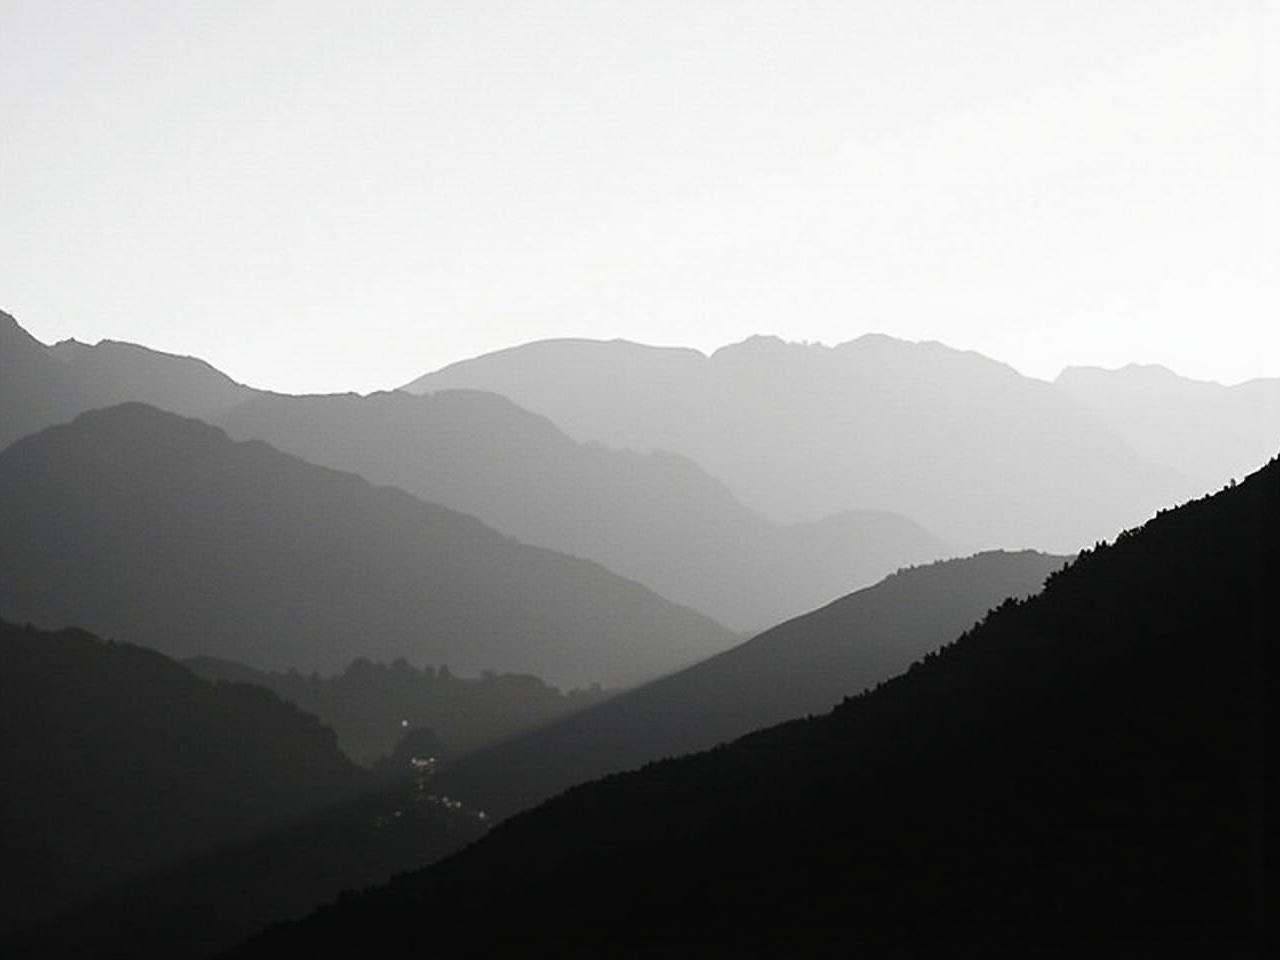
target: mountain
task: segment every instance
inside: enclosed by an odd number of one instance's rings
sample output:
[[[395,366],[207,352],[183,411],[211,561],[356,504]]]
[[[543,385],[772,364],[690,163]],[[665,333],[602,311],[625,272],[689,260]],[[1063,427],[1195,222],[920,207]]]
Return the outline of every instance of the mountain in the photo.
[[[835,347],[786,343],[773,337],[755,337],[705,356],[692,350],[647,347],[620,341],[543,341],[456,363],[409,384],[410,393],[466,388],[494,391],[551,420],[575,439],[641,449],[665,449],[687,456],[724,481],[745,504],[781,522],[813,518],[850,509],[882,510],[909,516],[961,551],[1023,547],[1069,552],[1149,515],[1161,504],[1186,493],[1186,483],[1171,470],[1144,461],[1093,415],[1051,384],[1021,376],[1007,365],[936,343],[911,343],[870,334]]]
[[[484,833],[486,821],[424,792],[421,783],[408,780],[289,822],[248,839],[224,845],[122,883],[47,920],[0,936],[0,954],[8,960],[119,958],[169,960],[203,960],[232,947],[271,923],[302,917],[346,891],[365,888],[410,869],[418,869],[468,845]]]
[[[0,310],[0,450],[22,436],[71,417],[87,408],[90,400],[72,372],[48,352],[47,348],[21,328],[11,315]]]
[[[499,826],[473,847],[437,865],[263,936],[235,955],[296,957],[376,942],[387,952],[414,941],[429,916],[432,948],[452,955],[591,956],[1183,956],[1262,957],[1275,945],[1268,799],[1276,755],[1269,747],[1275,647],[1280,631],[1280,462],[1279,458],[1236,486],[1173,510],[1082,555],[1027,602],[1008,601],[948,647],[827,715],[783,724],[724,747],[584,785]]]
[[[597,687],[563,692],[534,676],[487,672],[479,677],[458,677],[448,669],[418,669],[401,659],[390,665],[357,658],[340,673],[327,676],[286,671],[261,671],[230,661],[202,657],[184,661],[184,665],[201,677],[250,683],[267,688],[281,698],[314,715],[336,732],[341,750],[361,764],[371,764],[392,754],[407,729],[429,729],[438,739],[433,754],[441,758],[468,753],[599,702],[609,695]]]
[[[0,932],[148,870],[317,811],[371,787],[368,775],[351,765],[338,751],[332,731],[258,687],[203,681],[158,653],[129,645],[108,643],[76,629],[53,634],[0,621],[0,858]]]
[[[21,437],[69,420],[85,411],[131,401],[143,402],[182,415],[211,419],[254,393],[198,359],[176,356],[125,343],[103,341],[93,347],[70,339],[48,347],[27,333],[12,316],[0,310],[0,449]]]
[[[724,653],[556,722],[448,765],[436,779],[436,789],[498,817],[508,816],[578,783],[660,759],[699,751],[784,721],[829,710],[846,697],[888,679],[958,635],[1005,598],[1031,595],[1068,559],[1028,551],[1017,553],[992,552],[900,571],[885,580],[776,627]]]
[[[51,355],[65,363],[91,398],[93,407],[105,407],[135,401],[185,416],[210,420],[253,395],[256,391],[237,383],[202,360],[163,353],[130,343],[104,340],[93,346],[66,339],[49,348]]]
[[[723,485],[686,458],[660,452],[639,453],[574,442],[543,416],[530,414],[498,395],[473,391],[446,391],[421,397],[398,393],[296,397],[260,393],[232,409],[217,421],[235,439],[259,439],[316,464],[357,473],[375,483],[395,485],[422,498],[468,514],[520,540],[594,560],[676,602],[698,610],[735,629],[746,631],[770,626],[869,583],[906,564],[935,559],[948,553],[946,546],[904,516],[866,511],[852,512],[810,523],[778,525],[741,505]]]
[[[475,520],[353,476],[311,465],[258,442],[235,442],[214,427],[136,403],[83,414],[73,422],[24,438],[0,453],[0,615],[48,626],[79,624],[104,635],[150,646],[177,657],[216,656],[263,668],[333,671],[359,656],[445,664],[467,674],[490,668],[535,674],[557,684],[619,683],[651,677],[725,649],[736,638],[719,626],[591,563],[518,543]]]
[[[1200,490],[1214,489],[1233,478],[1241,478],[1269,460],[1280,434],[1280,379],[1259,379],[1232,386],[1186,379],[1161,366],[1132,364],[1116,371],[1090,367],[1069,367],[1056,379],[1056,386],[1102,419],[1110,429],[1148,460],[1175,468]]]
[[[10,316],[0,314],[0,445],[91,410],[135,401],[216,424],[238,439],[258,439],[315,464],[356,473],[376,484],[396,485],[423,499],[474,516],[500,531],[532,544],[590,559],[741,632],[759,630],[873,581],[896,568],[950,554],[950,548],[908,518],[885,511],[848,511],[810,523],[778,525],[741,505],[725,486],[686,458],[660,452],[642,454],[572,441],[549,421],[495,395],[470,390],[414,399],[402,393],[293,397],[257,391],[237,383],[204,362],[107,339],[93,346],[67,339],[48,348],[24,332]]]

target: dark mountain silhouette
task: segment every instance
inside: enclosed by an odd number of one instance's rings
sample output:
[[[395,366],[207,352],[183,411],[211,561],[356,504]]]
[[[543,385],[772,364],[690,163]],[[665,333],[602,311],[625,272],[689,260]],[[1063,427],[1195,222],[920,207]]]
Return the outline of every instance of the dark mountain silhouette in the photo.
[[[47,348],[21,328],[12,316],[0,310],[0,449],[26,434],[69,419],[90,405],[88,397],[72,372],[48,352]]]
[[[151,646],[175,656],[214,655],[260,667],[337,670],[356,656],[445,664],[467,674],[491,668],[534,674],[560,684],[614,683],[653,676],[722,650],[736,639],[727,630],[593,564],[518,543],[463,515],[281,453],[261,442],[236,443],[216,428],[136,403],[90,413],[17,442],[0,454],[0,615],[48,626],[80,624],[103,635]]]
[[[487,828],[484,820],[428,792],[423,780],[405,780],[241,841],[231,843],[129,881],[47,920],[0,938],[0,954],[8,960],[24,958],[156,958],[160,960],[199,960],[228,949],[269,924],[303,916],[346,891],[382,883],[398,873],[423,867],[475,841]]]
[[[1083,367],[1066,368],[1056,381],[1058,387],[1096,415],[1143,457],[1178,470],[1196,492],[1217,488],[1232,478],[1239,479],[1268,461],[1280,436],[1280,379],[1260,379],[1230,386],[1184,378],[1161,366],[1133,364],[1117,370]]]
[[[1031,594],[1067,559],[1030,552],[988,553],[901,571],[879,583],[774,628],[729,651],[552,724],[463,759],[441,771],[438,788],[494,816],[507,816],[578,783],[660,759],[702,750],[783,721],[830,710],[844,697],[882,682],[955,637],[1003,599]]]
[[[822,717],[790,722],[714,750],[582,786],[497,828],[475,846],[447,861],[258,939],[236,955],[294,957],[376,943],[387,952],[414,941],[429,915],[432,949],[457,956],[618,956],[1265,956],[1274,944],[1267,795],[1274,777],[1274,752],[1268,750],[1274,647],[1280,632],[1280,459],[1237,486],[1157,516],[1142,528],[1085,553],[1028,602],[1008,601],[954,643],[897,678]]]
[[[93,346],[67,339],[49,348],[52,355],[66,364],[91,398],[93,407],[106,407],[132,401],[141,402],[176,414],[210,420],[257,392],[237,383],[202,360],[163,353],[130,343],[104,340]]]
[[[104,642],[76,629],[52,634],[0,622],[0,844],[0,930],[5,930],[142,872],[321,809],[371,786],[369,775],[350,764],[337,749],[333,732],[268,692],[248,685],[206,682],[154,651]]]
[[[694,608],[738,630],[759,629],[826,602],[906,564],[935,559],[949,552],[942,543],[903,516],[856,511],[812,523],[779,526],[742,506],[723,485],[683,457],[662,453],[638,453],[573,442],[544,417],[530,414],[500,396],[473,391],[448,391],[418,398],[402,393],[300,397],[258,394],[218,421],[235,439],[259,439],[313,463],[357,473],[373,482],[396,485],[422,498],[473,516],[518,539],[596,561],[669,599]]]
[[[478,677],[457,677],[449,669],[415,668],[402,659],[389,665],[358,658],[340,673],[329,675],[261,671],[235,662],[205,657],[184,661],[184,665],[202,677],[250,683],[269,689],[279,697],[316,716],[336,732],[340,748],[356,761],[367,765],[393,753],[406,728],[427,728],[438,737],[435,757],[457,756],[505,739],[604,700],[609,695],[598,687],[563,692],[534,676],[488,672]]]
[[[620,341],[549,341],[525,345],[452,365],[409,384],[412,393],[465,387],[493,391],[550,418],[575,439],[642,449],[666,449],[689,457],[726,483],[743,502],[777,520],[810,519],[848,509],[886,510],[910,517],[960,550],[1027,547],[1068,552],[1143,518],[1184,491],[1175,473],[1141,459],[1098,419],[1049,383],[1026,378],[1004,364],[935,343],[911,343],[870,334],[836,347],[784,343],[776,338],[755,337],[704,356],[695,351],[647,347]]]

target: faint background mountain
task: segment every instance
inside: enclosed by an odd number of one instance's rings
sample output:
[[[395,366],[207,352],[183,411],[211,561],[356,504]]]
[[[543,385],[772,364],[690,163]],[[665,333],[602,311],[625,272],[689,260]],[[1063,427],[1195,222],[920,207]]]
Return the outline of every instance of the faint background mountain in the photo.
[[[401,393],[296,397],[260,393],[217,419],[233,438],[257,438],[311,462],[357,473],[371,481],[398,486],[422,498],[471,515],[523,541],[592,559],[676,602],[693,607],[738,630],[760,629],[819,605],[904,565],[935,559],[950,552],[944,544],[907,518],[895,514],[855,511],[808,523],[778,525],[741,505],[725,486],[686,458],[662,452],[639,453],[572,441],[546,418],[529,413],[496,394],[465,390],[416,397]]]
[[[783,721],[822,712],[907,668],[913,661],[941,647],[1006,598],[1031,595],[1068,559],[1027,551],[1016,553],[995,552],[903,570],[880,582],[767,631],[725,653],[447,766],[437,778],[437,788],[495,816],[507,816],[578,783],[660,759],[698,751]]]
[[[1197,491],[1216,490],[1231,479],[1241,478],[1269,460],[1280,440],[1280,379],[1259,379],[1232,386],[1186,379],[1159,365],[1132,365],[1116,370],[1087,367],[1069,367],[1056,379],[1057,386],[1095,414],[1144,458],[1178,470]]]
[[[722,627],[590,562],[518,543],[476,520],[353,476],[306,463],[259,442],[234,442],[219,429],[137,403],[92,412],[17,442],[0,453],[0,615],[50,626],[80,624],[103,635],[151,646],[176,656],[212,655],[266,668],[338,670],[356,656],[445,664],[466,674],[488,669],[532,673],[558,684],[620,683],[655,676],[725,649],[737,638]]]
[[[667,449],[689,457],[725,482],[746,504],[781,522],[814,518],[852,508],[890,511],[911,517],[961,551],[1029,546],[1067,552],[1123,526],[1142,521],[1161,504],[1190,492],[1175,471],[1141,458],[1100,419],[1051,384],[1021,376],[1009,366],[936,343],[910,343],[880,335],[868,335],[832,348],[757,336],[706,356],[692,350],[648,347],[622,341],[545,340],[450,365],[407,386],[412,393],[466,387],[493,391],[548,417],[575,439],[642,449]]]

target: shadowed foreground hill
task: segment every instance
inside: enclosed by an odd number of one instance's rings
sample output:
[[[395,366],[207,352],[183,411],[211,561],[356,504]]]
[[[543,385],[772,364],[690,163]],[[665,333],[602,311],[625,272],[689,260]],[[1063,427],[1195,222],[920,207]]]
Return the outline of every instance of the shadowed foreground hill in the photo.
[[[259,439],[310,462],[359,474],[372,482],[395,485],[426,500],[463,512],[523,541],[594,560],[678,603],[688,605],[737,630],[757,630],[803,612],[905,565],[933,560],[950,552],[940,541],[904,516],[859,510],[805,524],[777,525],[745,507],[722,484],[686,458],[661,452],[641,453],[573,441],[548,420],[493,394],[461,389],[422,397],[396,393],[295,397],[259,393],[217,420],[236,439]]]
[[[581,782],[663,758],[694,752],[786,720],[829,710],[845,697],[882,682],[955,637],[1003,599],[1033,594],[1067,559],[1026,551],[1018,553],[993,552],[901,571],[879,583],[774,628],[723,654],[538,730],[463,759],[441,772],[435,788],[493,815],[506,816]]]
[[[261,667],[336,670],[358,656],[445,664],[468,674],[490,668],[531,673],[558,684],[635,681],[676,668],[728,647],[735,640],[727,630],[593,564],[516,542],[463,515],[281,453],[261,442],[236,443],[216,428],[136,403],[89,413],[19,441],[0,454],[0,615],[47,626],[82,625],[104,635],[154,647],[175,656],[212,655]]]
[[[267,688],[281,698],[318,717],[337,734],[340,748],[359,763],[370,764],[392,754],[407,727],[432,731],[438,738],[437,756],[458,756],[510,737],[601,701],[610,694],[597,687],[564,692],[531,675],[486,673],[479,677],[458,677],[448,670],[418,669],[401,660],[389,665],[358,658],[339,674],[325,676],[287,671],[260,671],[235,662],[204,657],[183,661],[185,666],[201,677],[250,683]]]
[[[53,634],[0,623],[0,931],[138,873],[317,810],[370,787],[369,778],[338,752],[333,732],[265,690],[241,684],[207,683],[156,652],[128,645],[112,644],[75,630]]]
[[[238,956],[298,957],[377,944],[386,956],[413,940],[429,916],[433,948],[454,955],[706,955],[1009,956],[1263,956],[1276,919],[1269,898],[1266,789],[1275,765],[1265,743],[1274,684],[1269,667],[1280,630],[1280,460],[1238,486],[1155,517],[1142,529],[1083,555],[1028,602],[1008,602],[954,644],[894,680],[823,717],[784,724],[722,748],[583,786],[501,826],[471,849],[439,865],[259,939]]]

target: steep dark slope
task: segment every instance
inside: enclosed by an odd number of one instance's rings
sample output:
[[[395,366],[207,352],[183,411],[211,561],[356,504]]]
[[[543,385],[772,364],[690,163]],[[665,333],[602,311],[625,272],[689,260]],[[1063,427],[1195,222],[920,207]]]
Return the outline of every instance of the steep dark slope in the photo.
[[[211,684],[152,650],[103,642],[79,630],[52,634],[0,622],[0,839],[0,931],[33,919],[65,903],[146,870],[310,813],[371,786],[369,778],[340,755],[331,731],[263,689],[237,684]]]
[[[66,364],[91,399],[93,407],[104,407],[135,401],[185,416],[212,419],[254,394],[254,390],[237,383],[202,360],[168,354],[133,344],[107,340],[91,345],[67,339],[49,348],[51,354]]]
[[[1140,530],[1082,556],[1029,602],[1005,604],[956,643],[898,678],[820,718],[792,722],[715,750],[580,787],[496,829],[468,852],[259,940],[240,955],[287,957],[376,943],[387,952],[410,940],[429,915],[433,948],[457,955],[588,955],[1127,956],[1265,956],[1276,922],[1270,899],[1268,785],[1274,782],[1274,753],[1268,751],[1273,655],[1280,629],[1280,464],[1279,459],[1234,488],[1159,515]]]
[[[373,482],[395,485],[425,499],[473,516],[517,539],[596,561],[678,603],[690,606],[738,630],[760,629],[828,601],[904,565],[935,559],[949,552],[943,544],[904,516],[857,511],[807,524],[779,526],[742,506],[723,485],[683,457],[662,453],[639,453],[574,442],[544,417],[528,413],[500,396],[474,391],[447,391],[419,398],[402,393],[300,397],[260,394],[234,408],[218,421],[235,439],[260,439],[312,463],[357,473]]]
[[[336,670],[358,656],[446,664],[468,674],[490,668],[532,673],[559,684],[614,683],[653,676],[724,649],[734,640],[727,630],[593,564],[518,543],[465,516],[354,477],[305,463],[259,442],[235,443],[217,428],[136,404],[93,412],[20,441],[0,455],[0,615],[50,626],[75,624],[178,656],[213,655],[261,667]]]
[[[300,918],[344,892],[382,883],[405,870],[418,869],[468,845],[484,833],[487,823],[469,811],[452,807],[424,791],[421,784],[407,779],[242,840],[223,845],[115,886],[44,921],[0,937],[0,955],[9,960],[122,958],[168,960],[201,960],[233,946],[270,923]]]
[[[554,341],[530,344],[458,363],[419,379],[407,388],[414,392],[461,388],[488,389],[552,420],[574,438],[642,449],[666,449],[689,457],[727,484],[743,502],[777,520],[808,519],[849,509],[885,510],[910,517],[961,551],[1026,547],[1069,552],[1137,521],[1184,492],[1173,472],[1140,459],[1097,418],[1050,384],[1024,377],[1004,364],[935,343],[912,343],[872,334],[832,348],[758,337],[720,349],[708,358],[689,350],[660,349],[622,342]]]
[[[46,347],[23,330],[12,316],[0,310],[0,449],[21,437],[55,423],[69,419],[86,408],[89,401],[86,393],[66,366],[50,354]]]
[[[570,717],[454,763],[437,777],[436,788],[496,816],[507,816],[578,783],[666,757],[702,750],[779,722],[829,710],[844,698],[885,680],[946,643],[1007,597],[1024,597],[1038,590],[1050,573],[1062,567],[1067,559],[1030,552],[989,553],[902,571],[877,584],[776,627],[731,650]]]

